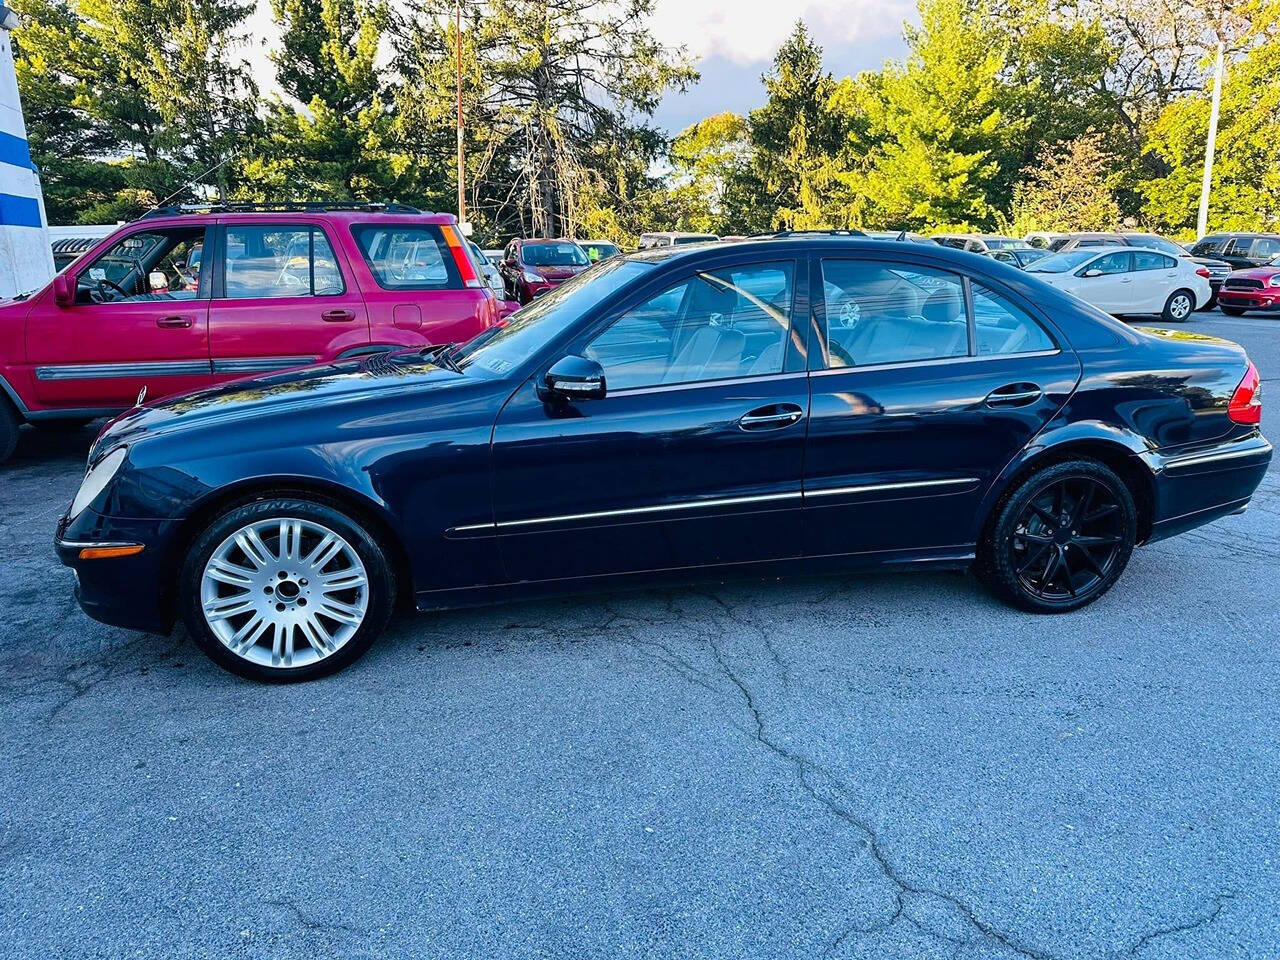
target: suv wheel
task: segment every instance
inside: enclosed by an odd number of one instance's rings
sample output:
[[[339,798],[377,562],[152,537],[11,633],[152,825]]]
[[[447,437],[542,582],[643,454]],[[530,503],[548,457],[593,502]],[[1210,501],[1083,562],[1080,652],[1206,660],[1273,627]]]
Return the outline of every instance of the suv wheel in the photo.
[[[395,583],[385,550],[368,532],[343,513],[327,505],[303,499],[283,498],[238,505],[213,521],[190,546],[179,577],[179,599],[187,628],[197,645],[220,666],[245,678],[271,682],[307,680],[337,672],[361,657],[382,631],[393,607]]]
[[[6,399],[0,394],[0,463],[6,461],[13,453],[17,444],[20,421],[16,412]]]
[[[1137,513],[1133,498],[1123,481],[1106,466],[1091,460],[1076,460],[1050,466],[1030,475],[1002,502],[978,553],[981,578],[1006,602],[1031,612],[1063,612],[1083,607],[1104,595],[1122,574],[1136,542]]]
[[[1220,308],[1222,313],[1228,316],[1237,317],[1243,316],[1246,312],[1246,309],[1232,306],[1222,305]]]
[[[1185,322],[1195,310],[1195,298],[1193,293],[1184,289],[1174,290],[1167,300],[1162,312],[1162,320],[1167,323],[1175,322],[1180,323]]]

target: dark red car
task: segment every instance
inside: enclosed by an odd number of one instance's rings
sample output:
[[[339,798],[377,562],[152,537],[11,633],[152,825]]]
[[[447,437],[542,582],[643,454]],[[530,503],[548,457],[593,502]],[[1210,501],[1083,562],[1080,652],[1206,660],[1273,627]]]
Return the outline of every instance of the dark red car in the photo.
[[[1271,311],[1280,310],[1280,254],[1270,260],[1266,265],[1237,270],[1227,276],[1219,293],[1219,303],[1223,313],[1233,316],[1243,315],[1247,310]]]
[[[574,241],[565,239],[513,239],[506,248],[500,267],[510,298],[523,305],[590,267],[591,261],[585,251]]]
[[[20,422],[85,420],[131,408],[144,388],[150,398],[201,388],[246,375],[390,349],[468,340],[502,319],[502,303],[485,284],[452,215],[424,213],[395,204],[342,208],[303,205],[272,210],[217,207],[189,212],[167,209],[121,228],[75,260],[39,292],[0,303],[0,461],[12,452]]]

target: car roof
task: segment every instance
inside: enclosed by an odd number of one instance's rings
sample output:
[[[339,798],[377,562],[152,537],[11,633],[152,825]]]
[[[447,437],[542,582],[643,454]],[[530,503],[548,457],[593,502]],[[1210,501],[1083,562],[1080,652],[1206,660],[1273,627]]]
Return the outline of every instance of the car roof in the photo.
[[[293,218],[314,218],[338,222],[367,224],[372,223],[384,223],[448,225],[456,224],[456,218],[453,214],[429,212],[408,213],[367,210],[282,209],[278,210],[244,211],[219,210],[215,208],[207,211],[190,211],[150,215],[132,223],[144,223],[149,226],[194,226],[211,221],[226,223],[278,223]]]

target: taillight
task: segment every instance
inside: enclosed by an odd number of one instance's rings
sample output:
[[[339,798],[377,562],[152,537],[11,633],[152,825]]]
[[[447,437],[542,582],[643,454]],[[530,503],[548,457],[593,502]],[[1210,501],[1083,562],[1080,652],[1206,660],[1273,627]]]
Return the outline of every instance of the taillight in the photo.
[[[485,286],[459,232],[454,225],[446,225],[441,227],[442,232],[463,281],[464,286],[468,288],[479,288]]]
[[[1207,279],[1211,277],[1211,274],[1208,268],[1202,266],[1196,269],[1196,274],[1202,277]]]
[[[1228,415],[1230,420],[1236,423],[1248,425],[1260,425],[1262,411],[1261,382],[1255,366],[1251,361],[1245,375],[1233,394],[1228,407]]]

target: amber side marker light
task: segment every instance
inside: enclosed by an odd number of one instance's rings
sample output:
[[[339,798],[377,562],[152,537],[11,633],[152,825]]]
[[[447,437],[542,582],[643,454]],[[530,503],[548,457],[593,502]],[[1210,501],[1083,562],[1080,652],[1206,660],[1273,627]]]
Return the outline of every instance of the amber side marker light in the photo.
[[[127,544],[119,545],[95,547],[85,547],[80,550],[78,556],[80,560],[115,558],[135,555],[140,553],[145,549],[143,544]]]

